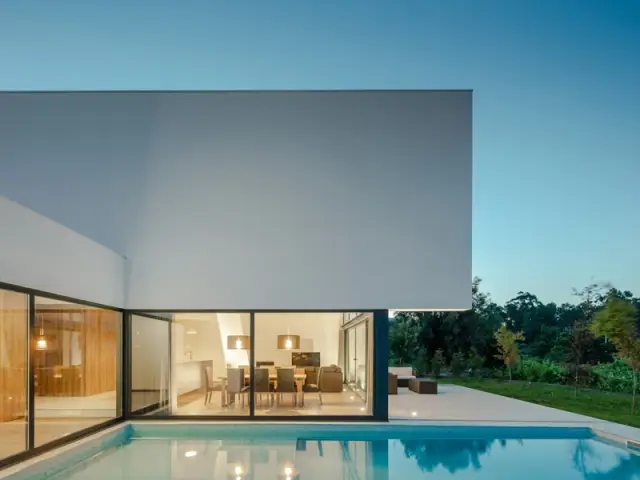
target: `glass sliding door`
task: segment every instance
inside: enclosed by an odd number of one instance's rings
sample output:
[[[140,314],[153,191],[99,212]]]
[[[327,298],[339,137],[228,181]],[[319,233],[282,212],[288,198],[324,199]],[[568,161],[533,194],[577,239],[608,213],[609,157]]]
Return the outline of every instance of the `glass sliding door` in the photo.
[[[34,385],[35,435],[34,443],[36,447],[70,434],[121,416],[119,398],[121,377],[120,366],[122,316],[121,312],[43,297],[35,297],[35,322],[32,331]]]
[[[367,390],[368,356],[367,342],[368,332],[368,321],[364,321],[354,328],[356,349],[356,359],[355,363],[356,367],[356,391],[365,394]]]
[[[169,348],[170,342],[170,322],[167,320],[139,315],[131,315],[131,410],[132,414],[157,415],[166,414],[169,406],[170,376]]]
[[[346,331],[347,343],[347,362],[348,374],[347,372],[348,385],[350,388],[355,389],[356,381],[356,365],[357,359],[356,344],[356,340],[355,329],[352,328]]]
[[[367,313],[358,313],[356,314],[350,314],[348,317],[353,324],[347,324],[344,332],[345,342],[345,352],[346,382],[349,389],[356,393],[362,400],[367,400],[369,388],[369,379],[372,355],[369,338],[371,333],[370,331],[371,315]]]
[[[28,411],[28,322],[28,296],[22,293],[0,289],[0,460],[28,449],[27,429]]]

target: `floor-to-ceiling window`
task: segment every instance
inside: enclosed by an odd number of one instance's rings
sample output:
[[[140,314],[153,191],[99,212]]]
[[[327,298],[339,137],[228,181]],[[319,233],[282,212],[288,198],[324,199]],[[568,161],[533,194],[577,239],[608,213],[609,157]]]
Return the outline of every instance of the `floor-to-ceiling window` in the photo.
[[[343,363],[348,354],[345,348],[342,312],[258,312],[254,313],[222,312],[169,312],[131,315],[131,410],[134,415],[229,417],[258,416],[368,416],[373,412],[369,381],[373,343],[367,339],[368,323],[361,323],[357,330],[349,331],[354,358],[347,370]],[[347,371],[353,375],[351,385],[347,378]]]
[[[249,392],[251,383],[250,370],[250,313],[178,312],[177,313],[132,314],[132,413],[139,415],[168,416],[248,416],[250,412]]]
[[[35,322],[31,332],[33,347],[32,360],[34,377],[35,447],[72,433],[120,416],[120,367],[122,314],[117,311],[98,308],[37,296],[35,300]]]
[[[34,451],[49,448],[100,428],[123,416],[122,406],[124,395],[122,381],[123,313],[119,310],[87,304],[50,294],[35,293],[21,287],[4,284],[0,290],[0,465],[10,464]]]
[[[255,411],[257,416],[352,416],[371,415],[373,406],[366,395],[358,395],[348,387],[348,374],[353,370],[355,380],[358,369],[367,368],[368,345],[361,346],[363,360],[345,372],[344,360],[351,353],[346,351],[344,337],[341,333],[344,314],[340,312],[256,312],[255,317]],[[366,372],[362,372],[361,388],[366,389]],[[348,341],[346,347],[350,349]]]
[[[28,295],[21,293],[0,289],[0,460],[28,449],[28,351]]]
[[[131,318],[131,380],[130,407],[133,414],[149,414],[153,415],[166,413],[169,405],[170,379],[170,319],[157,316],[153,317],[133,314]]]
[[[355,313],[347,315],[343,323],[345,352],[344,361],[344,365],[347,372],[346,378],[347,387],[360,398],[366,401],[371,398],[370,379],[372,375],[373,352],[371,347],[373,334],[372,327],[373,315],[369,313]]]

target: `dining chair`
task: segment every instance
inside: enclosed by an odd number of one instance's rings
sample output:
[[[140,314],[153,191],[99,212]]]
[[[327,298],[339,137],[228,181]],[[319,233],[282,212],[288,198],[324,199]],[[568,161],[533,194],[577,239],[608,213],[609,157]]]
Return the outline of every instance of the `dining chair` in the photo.
[[[323,367],[319,367],[321,368],[315,373],[315,379],[310,372],[307,372],[307,376],[302,390],[303,390],[302,404],[304,405],[304,393],[317,393],[320,401],[320,405],[322,405],[322,393],[321,388],[320,381],[322,377],[322,373]]]
[[[295,404],[297,400],[297,391],[295,383],[295,379],[294,375],[295,371],[293,368],[279,368],[277,371],[277,384],[276,391],[278,406],[282,399],[283,394],[292,394],[292,404]]]
[[[261,401],[264,395],[267,395],[268,404],[270,407],[273,402],[273,394],[274,390],[270,383],[269,378],[269,372],[268,368],[256,368],[254,371],[254,382],[256,399]]]
[[[205,373],[205,397],[204,402],[206,406],[211,400],[212,394],[214,390],[214,382],[213,377],[212,366],[208,365],[204,367]]]
[[[241,406],[244,407],[244,397],[247,393],[249,391],[249,387],[245,386],[244,375],[244,368],[227,368],[227,393],[228,397],[233,396],[234,403],[238,396],[240,396],[241,402]]]

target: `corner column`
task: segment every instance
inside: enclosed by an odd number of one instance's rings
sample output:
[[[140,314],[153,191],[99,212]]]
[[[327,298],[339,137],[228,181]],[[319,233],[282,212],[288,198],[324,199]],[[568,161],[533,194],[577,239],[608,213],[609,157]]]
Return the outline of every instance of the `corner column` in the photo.
[[[384,422],[388,421],[388,350],[389,341],[388,337],[389,331],[389,310],[377,310],[373,312],[373,397],[373,416],[376,421]]]

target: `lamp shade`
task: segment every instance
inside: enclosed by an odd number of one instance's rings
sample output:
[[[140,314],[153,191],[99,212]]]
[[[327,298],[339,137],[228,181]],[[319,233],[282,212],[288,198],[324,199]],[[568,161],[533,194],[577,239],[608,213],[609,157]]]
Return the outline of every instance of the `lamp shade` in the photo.
[[[232,350],[245,350],[249,349],[249,343],[250,337],[247,335],[228,335],[227,338],[227,349]]]
[[[300,348],[300,335],[291,335],[288,334],[284,335],[277,335],[277,348],[281,350],[295,350]]]

